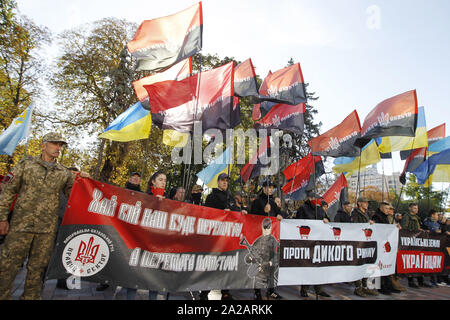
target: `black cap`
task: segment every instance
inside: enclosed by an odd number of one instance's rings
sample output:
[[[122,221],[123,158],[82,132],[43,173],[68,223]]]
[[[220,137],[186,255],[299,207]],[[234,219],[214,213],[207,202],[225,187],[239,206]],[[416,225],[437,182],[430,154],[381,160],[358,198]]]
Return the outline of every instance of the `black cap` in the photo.
[[[130,177],[135,175],[139,175],[137,176],[141,177],[141,174],[138,172],[132,172],[130,175]]]
[[[265,218],[267,219],[264,219],[262,223],[263,229],[270,229],[272,226],[272,222],[270,218]]]
[[[350,201],[344,201],[343,204],[344,206],[347,205],[351,204]]]
[[[274,184],[271,180],[267,180],[263,182],[262,187],[270,186],[274,186]]]
[[[218,182],[220,180],[229,179],[229,178],[228,174],[224,173],[222,173],[218,176],[218,180],[217,178]]]

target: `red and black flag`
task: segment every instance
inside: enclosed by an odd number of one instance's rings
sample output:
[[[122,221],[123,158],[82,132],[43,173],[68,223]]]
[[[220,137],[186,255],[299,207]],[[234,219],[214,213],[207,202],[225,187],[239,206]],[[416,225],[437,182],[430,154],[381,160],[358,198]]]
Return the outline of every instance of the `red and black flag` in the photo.
[[[231,124],[231,115],[233,108],[233,86],[234,62],[229,63],[214,69],[197,74],[180,81],[170,80],[143,86],[148,92],[151,107],[152,117],[152,122],[162,129],[171,129],[183,132],[191,132],[195,120],[202,120],[204,130],[211,128],[230,128]]]
[[[348,200],[348,186],[347,181],[344,174],[341,174],[339,178],[335,182],[324,194],[322,198],[328,205],[327,214],[333,221],[338,209],[342,208],[343,202]]]
[[[281,188],[287,199],[298,201],[306,199],[306,192],[309,190],[313,190],[317,178],[324,174],[325,172],[321,156],[313,156],[309,154],[302,159],[286,168],[283,173],[288,181],[286,185]]]
[[[261,140],[260,147],[247,164],[242,168],[241,175],[241,179],[244,184],[247,183],[248,180],[261,175],[264,168],[268,167],[269,163],[270,155],[270,137],[268,136]]]
[[[317,137],[311,139],[308,143],[311,149],[312,155],[319,155],[327,157],[342,157],[340,156],[352,157],[359,156],[360,152],[360,149],[354,145],[356,140],[360,138],[361,128],[359,117],[357,112],[355,109],[351,114],[344,119],[341,123],[333,128]]]
[[[376,106],[367,116],[364,121],[361,131],[361,138],[357,139],[355,144],[359,147],[363,147],[373,138],[389,136],[407,136],[414,137],[416,129],[418,116],[418,106],[416,90],[411,90],[383,101]]]
[[[163,72],[157,73],[153,75],[148,76],[135,81],[132,84],[137,97],[145,109],[150,110],[150,106],[148,94],[147,90],[144,87],[144,85],[148,85],[163,81],[170,80],[176,80],[180,81],[192,75],[192,57],[191,57],[180,62]]]
[[[427,131],[428,145],[429,146],[441,139],[444,139],[446,136],[446,124],[444,123]],[[413,150],[405,150],[400,152],[400,156],[402,160],[406,159],[412,154]]]
[[[254,101],[259,104],[255,107],[259,109],[259,118],[253,120],[261,119],[260,118],[265,116],[275,105],[280,104],[296,105],[307,102],[305,85],[300,63],[297,63],[277,71],[273,73],[270,71],[260,87],[258,98],[254,99]]]
[[[133,57],[137,58],[137,71],[147,70],[157,72],[161,71],[195,54],[201,50],[202,46],[202,30],[203,26],[202,7],[202,3],[200,2],[189,8],[175,14],[151,20],[145,20],[138,29],[133,39],[127,45],[129,51]]]
[[[415,149],[406,160],[403,171],[399,177],[399,181],[404,185],[406,184],[406,173],[408,172],[412,172],[416,169],[426,160],[427,148],[428,147],[422,147],[424,148]]]
[[[265,117],[255,123],[255,129],[266,129],[268,130],[273,129],[287,130],[298,134],[302,134],[304,130],[304,123],[305,103],[298,104],[300,105],[295,105],[277,104],[267,113]]]
[[[252,65],[251,57],[235,67],[234,84],[234,90],[235,96],[241,97],[245,97],[249,96],[258,97],[258,92],[256,76],[253,64]]]

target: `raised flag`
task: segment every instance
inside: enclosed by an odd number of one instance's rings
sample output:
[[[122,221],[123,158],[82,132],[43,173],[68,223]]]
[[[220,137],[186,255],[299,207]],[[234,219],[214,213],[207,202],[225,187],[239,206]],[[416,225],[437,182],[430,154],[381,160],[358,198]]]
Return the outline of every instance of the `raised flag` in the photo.
[[[441,139],[445,138],[446,135],[445,130],[446,126],[444,122],[443,124],[442,124],[427,131],[428,142],[428,146],[430,146]],[[404,150],[406,151],[401,151],[400,154],[401,160],[405,160],[406,159],[411,155],[412,151],[413,150]]]
[[[100,136],[98,137],[115,141],[126,142],[148,138],[151,130],[152,119],[149,111],[142,106],[141,102],[137,102],[116,118],[105,130]]]
[[[311,139],[308,143],[311,149],[312,154],[317,155],[333,157],[338,157],[342,156],[351,157],[359,156],[360,149],[354,145],[355,141],[360,137],[361,126],[358,114],[355,109],[351,114],[346,117],[340,124],[317,137]]]
[[[258,97],[258,91],[255,71],[251,59],[249,58],[235,67],[234,84],[234,92],[235,96],[241,97],[245,97],[249,96]]]
[[[417,119],[418,107],[416,90],[412,90],[385,100],[378,104],[366,117],[362,126],[361,133],[361,138],[357,139],[355,143],[358,147],[362,147],[368,144],[372,138],[391,136],[407,136],[414,137],[417,123]]]
[[[428,146],[428,137],[426,127],[426,121],[425,116],[424,107],[418,107],[418,117],[417,126],[414,137],[396,136],[386,136],[381,138],[376,138],[381,140],[378,144],[378,148],[381,153],[388,153],[396,151],[409,150],[416,149]]]
[[[450,148],[450,136],[446,137],[437,141],[430,146],[429,146],[427,151],[428,151],[427,155],[429,156],[443,151]]]
[[[228,147],[223,153],[210,164],[200,172],[196,175],[200,180],[210,188],[217,188],[217,180],[218,176],[222,173],[228,173],[228,170],[231,170],[232,166],[232,156],[231,147]]]
[[[230,128],[231,122],[231,114],[233,106],[233,86],[234,62],[229,63],[214,69],[197,74],[180,81],[171,80],[159,82],[144,86],[148,93],[150,102],[153,121],[156,125],[163,129],[170,129],[182,132],[188,132],[192,131],[194,121],[201,120],[202,122],[204,131],[210,128],[216,128],[223,129]]]
[[[338,209],[341,208],[344,201],[348,200],[348,191],[347,187],[348,187],[346,178],[342,173],[332,186],[323,194],[322,199],[328,203],[327,214],[333,222]]]
[[[264,168],[265,168],[269,165],[270,149],[270,137],[268,136],[261,140],[260,146],[257,151],[252,157],[248,163],[242,168],[241,173],[241,179],[244,184],[247,183],[248,180],[261,175]]]
[[[202,6],[202,2],[175,14],[151,20],[145,20],[139,27],[132,41],[127,44],[128,50],[137,60],[137,71],[147,70],[156,72],[164,70],[181,61],[195,54],[201,50],[202,46],[202,31],[203,27]]]
[[[18,144],[22,141],[28,137],[30,130],[33,110],[35,106],[33,102],[29,107],[25,109],[22,113],[13,120],[9,127],[0,134],[0,154],[4,154],[12,156]]]
[[[406,160],[403,171],[399,177],[399,181],[404,185],[406,184],[406,173],[408,172],[412,172],[415,170],[425,161],[427,152],[427,148],[425,146],[424,148],[415,149],[412,153]]]
[[[144,85],[150,85],[155,83],[164,81],[169,80],[175,80],[179,81],[191,76],[192,72],[192,58],[190,57],[180,62],[163,72],[154,74],[140,79],[133,82],[132,84],[137,97],[145,109],[150,110],[150,106],[148,94],[147,90],[144,87]]]
[[[417,178],[417,182],[421,185],[425,184],[430,176],[433,175],[432,182],[450,182],[450,149],[447,149],[439,153],[433,155],[425,161],[418,167],[412,172]]]
[[[292,179],[296,176],[300,174],[305,170],[307,170],[311,171],[313,167],[313,160],[315,164],[316,163],[317,163],[323,159],[319,156],[314,156],[310,153],[298,161],[292,164],[285,169],[283,170],[283,174],[285,177],[287,181],[288,181]]]
[[[370,165],[377,163],[381,161],[380,154],[377,147],[375,140],[371,140],[369,143],[364,146],[361,150],[361,155],[356,157],[340,157],[335,159],[334,162],[335,166],[331,169],[336,173],[348,173],[350,174],[362,169]]]
[[[282,187],[283,194],[284,192],[286,199],[297,201],[305,200],[306,194],[308,190],[313,190],[317,179],[318,178],[325,173],[324,167],[322,162],[321,157],[314,157],[314,158],[306,156],[301,160],[295,164],[294,170],[290,169],[289,173],[283,172],[286,177],[290,177],[293,171],[295,175],[286,185]]]
[[[265,117],[255,123],[255,129],[265,129],[269,130],[273,129],[277,129],[290,131],[299,134],[303,134],[304,128],[304,123],[305,103],[298,104],[300,105],[295,105],[277,104],[267,113]]]
[[[258,97],[253,100],[258,103],[254,107],[252,116],[255,121],[260,119],[265,116],[272,108],[278,104],[296,105],[307,102],[307,99],[305,85],[300,63],[297,63],[277,71],[273,73],[270,71],[264,80],[260,88]]]

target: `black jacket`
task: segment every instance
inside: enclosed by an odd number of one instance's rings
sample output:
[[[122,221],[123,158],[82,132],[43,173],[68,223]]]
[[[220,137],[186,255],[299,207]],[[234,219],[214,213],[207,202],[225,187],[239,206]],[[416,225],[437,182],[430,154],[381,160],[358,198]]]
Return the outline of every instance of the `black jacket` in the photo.
[[[337,213],[334,218],[334,222],[342,222],[347,223],[352,222],[351,215],[346,212],[342,209],[338,209]]]
[[[129,182],[127,182],[125,186],[125,189],[127,189],[141,192],[141,190],[140,185],[136,185]]]
[[[304,201],[304,205],[299,208],[296,214],[295,218],[297,219],[318,220],[322,220],[326,218],[326,219],[330,220],[328,216],[322,207],[318,206],[317,207],[317,216],[316,213],[316,207],[308,200]]]
[[[275,216],[282,215],[284,219],[285,218],[282,214],[282,213],[280,209],[274,201],[272,196],[268,196],[262,192],[253,202],[251,205],[251,210],[250,214],[268,216],[277,217]],[[269,214],[265,213],[264,209],[267,204],[268,203],[269,203],[271,207],[271,212],[270,210]]]
[[[352,222],[355,223],[369,223],[371,219],[370,218],[368,214],[369,213],[363,213],[360,209],[356,208],[352,210]]]
[[[388,219],[387,215],[386,215],[379,209],[378,208],[372,217],[372,219],[375,223],[386,224],[390,224],[389,220]]]
[[[233,210],[233,207],[235,207],[235,202],[233,198],[229,192],[227,191],[223,191],[217,188],[212,189],[212,193],[207,196],[204,206],[223,210],[228,209]]]

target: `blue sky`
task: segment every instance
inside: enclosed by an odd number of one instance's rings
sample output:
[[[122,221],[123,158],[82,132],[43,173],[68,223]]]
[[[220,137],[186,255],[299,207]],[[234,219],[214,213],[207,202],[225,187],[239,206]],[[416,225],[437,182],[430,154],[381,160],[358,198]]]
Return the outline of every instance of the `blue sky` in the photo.
[[[258,74],[264,78],[269,70],[275,71],[283,67],[291,57],[301,64],[305,80],[321,99],[313,103],[318,111],[318,119],[324,124],[321,130],[325,131],[336,125],[356,108],[362,122],[371,109],[382,100],[412,89],[417,89],[419,104],[425,107],[427,127],[432,128],[450,119],[450,21],[450,0],[376,1],[354,0],[337,1],[333,0],[258,1],[254,0],[203,0],[204,28],[204,44],[203,53],[216,53],[220,56],[232,56],[240,60],[252,58]],[[68,1],[46,0],[18,0],[19,10],[39,24],[47,26],[54,34],[81,24],[112,16],[139,23],[145,19],[150,19],[174,13],[192,5],[196,1],[178,0],[162,1],[146,0],[110,1],[102,0],[74,0]],[[399,161],[394,170],[401,170]]]

